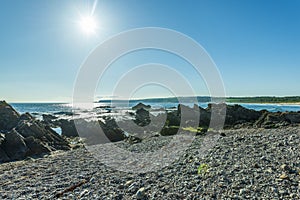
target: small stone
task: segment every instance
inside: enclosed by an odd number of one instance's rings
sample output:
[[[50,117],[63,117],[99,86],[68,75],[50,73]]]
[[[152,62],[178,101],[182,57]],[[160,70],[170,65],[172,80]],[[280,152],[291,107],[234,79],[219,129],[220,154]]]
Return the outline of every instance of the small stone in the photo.
[[[125,185],[126,186],[128,186],[132,184],[133,182],[133,180],[130,180],[126,182]]]
[[[241,195],[247,192],[247,190],[245,189],[240,189],[239,194],[240,195]]]
[[[277,193],[278,192],[277,188],[273,187],[272,186],[271,190],[273,193]]]
[[[89,190],[86,189],[84,190],[80,193],[79,198],[81,198],[85,195],[89,193]]]
[[[283,170],[289,170],[290,168],[289,169],[288,165],[284,164],[279,167]]]
[[[291,198],[295,198],[297,195],[295,193],[291,193],[290,196]]]
[[[139,199],[143,199],[145,196],[145,188],[143,187],[139,189],[136,194],[136,198]]]
[[[265,161],[267,160],[265,156],[263,156],[259,159]]]
[[[128,187],[128,191],[132,193],[135,193],[136,192],[138,188],[138,184],[135,182],[134,182]]]
[[[286,192],[283,190],[279,190],[280,195],[281,194],[285,194]]]
[[[271,173],[273,172],[272,168],[268,168],[266,171],[266,172]]]
[[[286,174],[282,174],[282,176],[281,174],[279,178],[282,179],[288,179],[289,178]]]
[[[90,182],[94,183],[95,181],[95,177],[92,177],[90,180]]]
[[[201,189],[201,185],[198,185],[195,190],[195,192],[199,192]]]
[[[226,134],[222,132],[220,135],[220,136],[225,137],[226,135]]]
[[[253,167],[255,168],[259,168],[259,165],[256,163],[254,163]]]

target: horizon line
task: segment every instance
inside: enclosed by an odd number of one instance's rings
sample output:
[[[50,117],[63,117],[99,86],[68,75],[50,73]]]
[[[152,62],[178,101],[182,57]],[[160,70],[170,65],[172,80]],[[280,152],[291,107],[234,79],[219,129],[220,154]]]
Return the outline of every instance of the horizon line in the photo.
[[[176,97],[172,96],[166,97],[154,97],[136,98],[130,99],[129,101],[147,100],[161,99],[180,98],[202,97],[205,98],[245,98],[259,98],[263,97],[276,98],[289,98],[300,97],[300,95],[295,95],[279,96],[265,95],[267,96],[259,95],[257,96],[228,96],[224,97],[200,96],[182,96]],[[39,104],[46,103],[54,103],[69,104],[73,102],[71,101],[44,101],[46,100],[38,101],[39,100],[33,101],[9,101],[3,100],[1,101],[5,101],[9,103],[41,103]],[[119,101],[128,101],[127,99],[115,99],[111,98],[103,99],[100,98],[100,99],[94,101],[93,103],[99,103],[99,101],[108,101],[112,100]]]

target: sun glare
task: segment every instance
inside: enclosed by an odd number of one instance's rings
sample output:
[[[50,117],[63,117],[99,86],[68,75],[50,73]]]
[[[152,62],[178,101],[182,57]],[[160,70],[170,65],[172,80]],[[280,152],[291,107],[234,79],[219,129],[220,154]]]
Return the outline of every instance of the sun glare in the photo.
[[[95,19],[91,16],[87,16],[85,17],[81,17],[80,21],[79,22],[80,28],[81,26],[82,31],[89,35],[91,34],[95,34],[97,29],[97,23]]]

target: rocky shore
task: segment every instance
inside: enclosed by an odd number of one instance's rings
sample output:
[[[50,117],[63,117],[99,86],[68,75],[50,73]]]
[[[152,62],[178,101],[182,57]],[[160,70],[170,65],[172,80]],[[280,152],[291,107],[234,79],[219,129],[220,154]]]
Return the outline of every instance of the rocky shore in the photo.
[[[0,163],[5,162],[18,160],[23,159],[29,156],[37,156],[49,153],[53,151],[60,150],[69,150],[70,147],[67,141],[54,131],[50,127],[45,125],[41,122],[37,120],[28,113],[23,114],[21,115],[14,110],[11,106],[4,101],[0,101]]]
[[[149,199],[300,199],[300,112],[271,113],[265,110],[261,111],[250,110],[238,105],[230,106],[226,105],[210,105],[206,109],[196,106],[192,108],[182,105],[165,113],[154,115],[150,106],[138,104],[128,115],[134,120],[124,120],[118,123],[127,128],[127,133],[118,127],[117,123],[112,117],[102,117],[97,121],[79,120],[80,127],[87,133],[85,138],[78,138],[78,127],[75,127],[74,120],[68,120],[51,115],[44,115],[42,120],[36,119],[27,113],[21,115],[3,100],[0,104],[0,166],[0,199]],[[194,139],[191,145],[173,163],[156,171],[149,172],[148,166],[144,165],[141,173],[130,173],[111,168],[97,160],[82,144],[87,140],[95,141],[96,129],[99,125],[110,141],[125,151],[134,152],[152,152],[160,149],[170,142],[178,131],[182,134],[193,134]],[[225,129],[209,129],[212,106],[218,109],[218,113],[223,113],[222,109],[226,106]],[[211,134],[218,135],[216,142],[203,157],[203,141]],[[129,121],[133,121],[141,127],[145,127],[147,134],[139,134],[136,128],[131,130]],[[180,124],[182,109],[193,119]],[[157,126],[150,124],[152,120],[165,122],[162,130],[157,132]],[[52,128],[62,128],[62,135],[57,134]],[[200,112],[200,119],[194,118]],[[189,126],[196,123],[196,128]]]
[[[58,151],[51,155],[40,158],[2,164],[0,168],[1,173],[0,178],[0,199],[52,199],[56,198],[63,199],[300,199],[300,160],[299,147],[300,137],[299,126],[274,129],[247,129],[227,130],[223,132],[226,136],[219,139],[217,145],[212,148],[205,157],[200,157],[199,150],[203,136],[196,137],[189,149],[173,164],[155,172],[136,174],[130,174],[112,169],[102,164],[83,148],[70,151]],[[165,142],[169,137],[158,136],[144,140],[140,143],[129,145],[125,140],[117,143],[125,149],[135,151],[151,150],[160,141]],[[199,170],[199,166],[205,166],[204,170]]]

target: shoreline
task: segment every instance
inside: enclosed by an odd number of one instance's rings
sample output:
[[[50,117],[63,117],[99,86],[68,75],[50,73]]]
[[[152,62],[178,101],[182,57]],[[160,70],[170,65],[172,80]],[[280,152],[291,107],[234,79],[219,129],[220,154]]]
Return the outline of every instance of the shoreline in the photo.
[[[257,103],[242,102],[226,102],[228,105],[228,103],[233,104],[242,104],[240,105],[244,104],[248,104],[263,105],[275,105],[290,106],[288,105],[293,106],[300,106],[300,102],[290,103],[272,103],[264,102],[260,103],[256,102]]]

